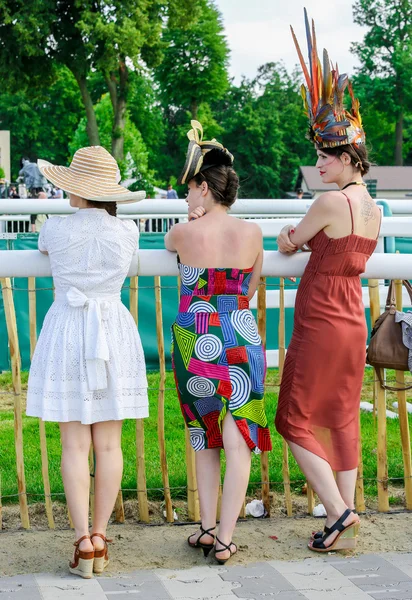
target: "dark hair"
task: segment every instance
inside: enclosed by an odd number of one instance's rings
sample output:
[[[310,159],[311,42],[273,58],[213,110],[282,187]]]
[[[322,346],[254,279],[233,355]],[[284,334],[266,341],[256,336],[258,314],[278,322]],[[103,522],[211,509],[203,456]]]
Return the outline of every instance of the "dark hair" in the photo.
[[[216,202],[228,208],[236,201],[239,185],[239,179],[237,174],[231,166],[223,165],[211,167],[199,173],[193,178],[195,181],[197,186],[200,186],[203,181],[206,181],[215,201]]]
[[[115,202],[107,201],[109,202],[104,202],[87,200],[88,204],[91,208],[105,209],[108,213],[109,215],[117,217],[117,203]]]
[[[351,163],[362,175],[366,175],[370,171],[371,164],[368,158],[368,151],[364,143],[357,146],[350,144],[333,147],[317,148],[328,155],[340,157],[343,153],[347,153],[351,159]]]

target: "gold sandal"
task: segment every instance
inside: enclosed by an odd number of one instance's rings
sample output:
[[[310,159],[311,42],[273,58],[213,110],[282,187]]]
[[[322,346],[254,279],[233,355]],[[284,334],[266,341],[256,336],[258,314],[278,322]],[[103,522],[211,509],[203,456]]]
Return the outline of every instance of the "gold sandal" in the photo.
[[[100,537],[104,542],[104,548],[101,550],[95,550],[94,555],[93,572],[97,574],[101,574],[108,565],[110,561],[108,554],[108,543],[112,542],[112,540],[99,533],[92,533],[91,538],[96,537]]]
[[[73,543],[76,548],[73,561],[69,563],[69,569],[70,573],[74,574],[86,579],[89,579],[93,577],[93,567],[95,552],[91,551],[86,552],[79,549],[79,546],[82,541],[86,539],[91,539],[89,535],[84,535],[75,542]]]

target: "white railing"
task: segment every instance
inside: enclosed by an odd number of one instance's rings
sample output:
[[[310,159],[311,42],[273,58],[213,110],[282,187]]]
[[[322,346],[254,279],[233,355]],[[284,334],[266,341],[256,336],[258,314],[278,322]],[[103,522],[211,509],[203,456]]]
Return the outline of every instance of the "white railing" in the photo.
[[[51,277],[51,272],[49,258],[36,250],[21,250],[9,251],[0,251],[0,278],[11,277]],[[366,271],[361,277],[367,279],[412,279],[412,254],[384,254],[374,253],[368,261]],[[178,276],[176,254],[165,250],[141,250],[134,256],[128,276]],[[287,256],[275,251],[264,251],[264,258],[262,275],[266,277],[301,277],[309,259],[310,253],[298,253],[292,256]]]
[[[271,217],[285,215],[304,215],[313,201],[309,200],[285,199],[238,199],[229,212],[236,216]],[[140,202],[129,204],[118,204],[118,215],[127,215],[131,218],[148,217],[178,218],[187,216],[187,204],[185,200],[147,199]],[[73,214],[77,209],[71,207],[68,199],[0,199],[0,214],[8,214],[12,215],[21,214]],[[412,200],[385,200],[394,215],[412,215]]]

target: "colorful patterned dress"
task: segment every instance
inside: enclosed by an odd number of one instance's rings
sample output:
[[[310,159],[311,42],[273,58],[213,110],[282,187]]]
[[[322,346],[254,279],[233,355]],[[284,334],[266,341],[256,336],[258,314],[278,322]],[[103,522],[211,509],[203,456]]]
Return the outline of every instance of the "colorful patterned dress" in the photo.
[[[190,433],[191,444],[196,451],[206,449],[223,447],[222,432],[222,422],[228,409],[232,415],[249,448],[257,453],[271,449],[271,441],[264,406],[264,384],[266,369],[265,351],[262,345],[255,320],[250,310],[247,295],[253,269],[209,269],[190,267],[179,262],[181,281],[181,295],[178,315],[172,327],[172,361],[176,384],[182,412]]]

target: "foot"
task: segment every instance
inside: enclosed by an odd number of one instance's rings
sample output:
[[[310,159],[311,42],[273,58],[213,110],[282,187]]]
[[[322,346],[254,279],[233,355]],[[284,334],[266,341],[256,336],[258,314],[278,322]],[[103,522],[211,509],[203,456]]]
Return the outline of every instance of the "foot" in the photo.
[[[197,529],[199,530],[195,533],[189,536],[189,544],[194,545],[199,541],[199,537],[201,543],[206,545],[213,544],[215,540],[215,536],[208,534],[203,534],[202,536],[202,529]],[[214,531],[216,527],[214,527],[212,531]],[[209,528],[204,528],[207,529]]]
[[[350,526],[352,524],[359,523],[360,521],[358,515],[355,513],[351,512],[343,522],[343,526],[346,527]],[[327,547],[331,546],[339,534],[339,531],[334,531],[322,540],[326,548]],[[329,530],[335,523],[339,519],[341,515],[335,516],[337,515],[328,515],[325,526]],[[308,544],[312,547],[314,539],[312,538]]]
[[[94,547],[90,539],[89,537],[89,539],[85,539],[80,542],[79,546],[79,550],[82,552],[92,552],[94,549]],[[79,536],[79,540],[81,536]]]
[[[215,546],[215,553],[216,559],[223,561],[228,559],[232,556],[237,553],[237,546],[229,540],[226,544],[231,548],[229,549],[225,548],[226,540],[217,540]]]
[[[92,539],[92,544],[93,546],[95,551],[100,551],[104,549],[105,547],[105,543],[103,539],[97,536],[92,536],[91,541]],[[102,535],[106,535],[105,533]]]

